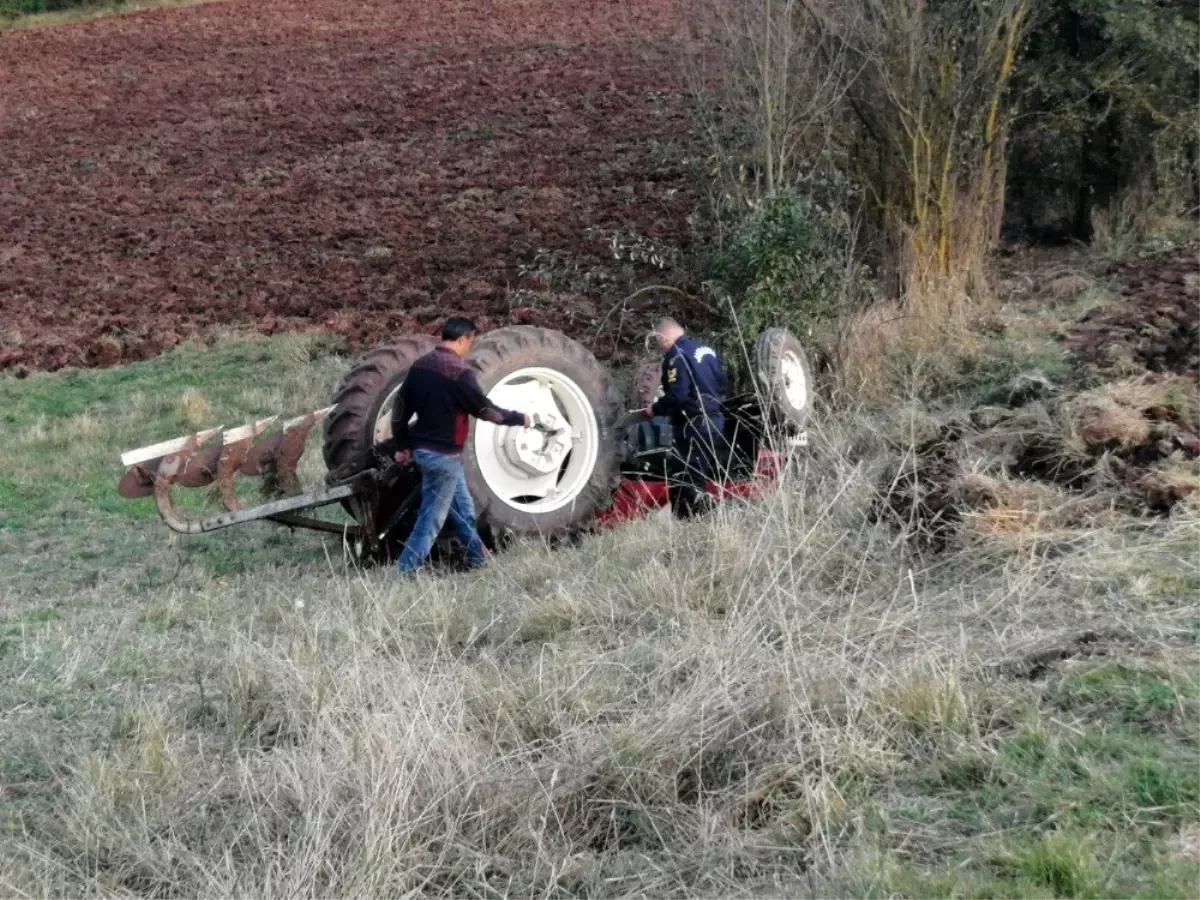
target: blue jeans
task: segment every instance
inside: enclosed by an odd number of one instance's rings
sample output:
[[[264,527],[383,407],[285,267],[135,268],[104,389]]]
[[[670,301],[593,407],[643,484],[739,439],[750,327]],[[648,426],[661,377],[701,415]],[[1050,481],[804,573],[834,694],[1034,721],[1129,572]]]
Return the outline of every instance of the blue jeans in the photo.
[[[468,489],[461,457],[443,454],[423,449],[413,451],[413,459],[421,475],[421,504],[415,525],[396,564],[401,572],[415,571],[424,563],[449,516],[453,531],[466,550],[468,564],[472,567],[484,566],[488,554],[475,527],[475,511]]]

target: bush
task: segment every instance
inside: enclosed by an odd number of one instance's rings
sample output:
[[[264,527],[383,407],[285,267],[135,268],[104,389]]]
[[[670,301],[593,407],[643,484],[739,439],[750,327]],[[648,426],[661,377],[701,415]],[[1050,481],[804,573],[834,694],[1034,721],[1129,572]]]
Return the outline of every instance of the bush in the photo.
[[[751,341],[764,327],[785,326],[800,334],[807,334],[815,323],[836,317],[852,292],[857,271],[850,255],[854,240],[844,219],[790,189],[753,202],[749,214],[737,225],[709,264],[708,285],[731,322],[732,337]]]

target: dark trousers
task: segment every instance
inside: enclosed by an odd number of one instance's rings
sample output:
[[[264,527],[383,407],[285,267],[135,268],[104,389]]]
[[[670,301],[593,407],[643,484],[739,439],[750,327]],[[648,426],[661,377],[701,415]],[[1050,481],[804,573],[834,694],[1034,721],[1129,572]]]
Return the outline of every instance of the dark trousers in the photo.
[[[723,416],[714,416],[708,418],[689,421],[676,426],[674,430],[675,450],[681,470],[670,486],[669,492],[673,514],[681,518],[686,518],[707,510],[712,500],[705,490],[707,483],[719,477],[718,464],[728,455],[722,452],[725,442]]]

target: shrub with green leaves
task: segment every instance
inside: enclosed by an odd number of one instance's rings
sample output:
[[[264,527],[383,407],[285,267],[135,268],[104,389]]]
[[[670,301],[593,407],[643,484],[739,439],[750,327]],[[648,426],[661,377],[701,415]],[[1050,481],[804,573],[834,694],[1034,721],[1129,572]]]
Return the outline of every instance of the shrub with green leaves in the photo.
[[[785,191],[757,200],[710,261],[708,286],[732,324],[730,336],[751,341],[764,327],[783,326],[805,335],[816,322],[835,318],[851,291],[858,271],[850,259],[852,240],[844,218],[794,191]]]

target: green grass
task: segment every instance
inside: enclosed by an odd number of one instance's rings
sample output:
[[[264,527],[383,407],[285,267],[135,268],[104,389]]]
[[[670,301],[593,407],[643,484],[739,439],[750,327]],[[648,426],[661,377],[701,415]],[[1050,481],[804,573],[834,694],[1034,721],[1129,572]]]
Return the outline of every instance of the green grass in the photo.
[[[131,13],[168,5],[191,5],[212,0],[0,0],[0,29],[52,27],[114,14]]]
[[[102,0],[98,2],[94,0],[0,0],[0,16],[14,16],[53,12],[79,8],[86,8],[104,5],[119,5],[120,0]]]
[[[278,338],[233,340],[215,347],[183,347],[160,358],[119,368],[0,379],[0,568],[0,584],[18,584],[35,594],[82,586],[120,570],[122,578],[151,585],[182,558],[185,565],[198,564],[217,576],[243,571],[247,560],[263,556],[262,539],[245,540],[246,529],[214,535],[202,542],[172,543],[157,519],[153,499],[128,500],[117,495],[120,452],[217,425],[233,427],[276,412],[285,418],[326,404],[344,362],[330,355],[331,345],[325,339],[287,336]],[[214,508],[213,497],[206,491],[179,491],[184,507],[196,510]],[[320,435],[313,433],[302,470],[311,480],[319,470]]]
[[[874,809],[872,827],[892,853],[861,886],[873,896],[936,897],[1194,897],[1198,873],[1194,859],[1188,864],[1169,853],[1171,838],[1200,818],[1200,731],[1196,672],[1165,669],[1141,663],[1110,662],[1079,666],[1047,683],[1013,735],[915,769],[895,782],[886,803]]]
[[[1158,722],[1173,722],[1194,717],[1200,710],[1197,704],[1200,697],[1193,673],[1173,673],[1147,665],[1129,665],[1121,663],[1106,663],[1061,679],[1048,693],[1052,702],[1064,710],[1080,712],[1094,718],[1122,725],[1151,728]]]

